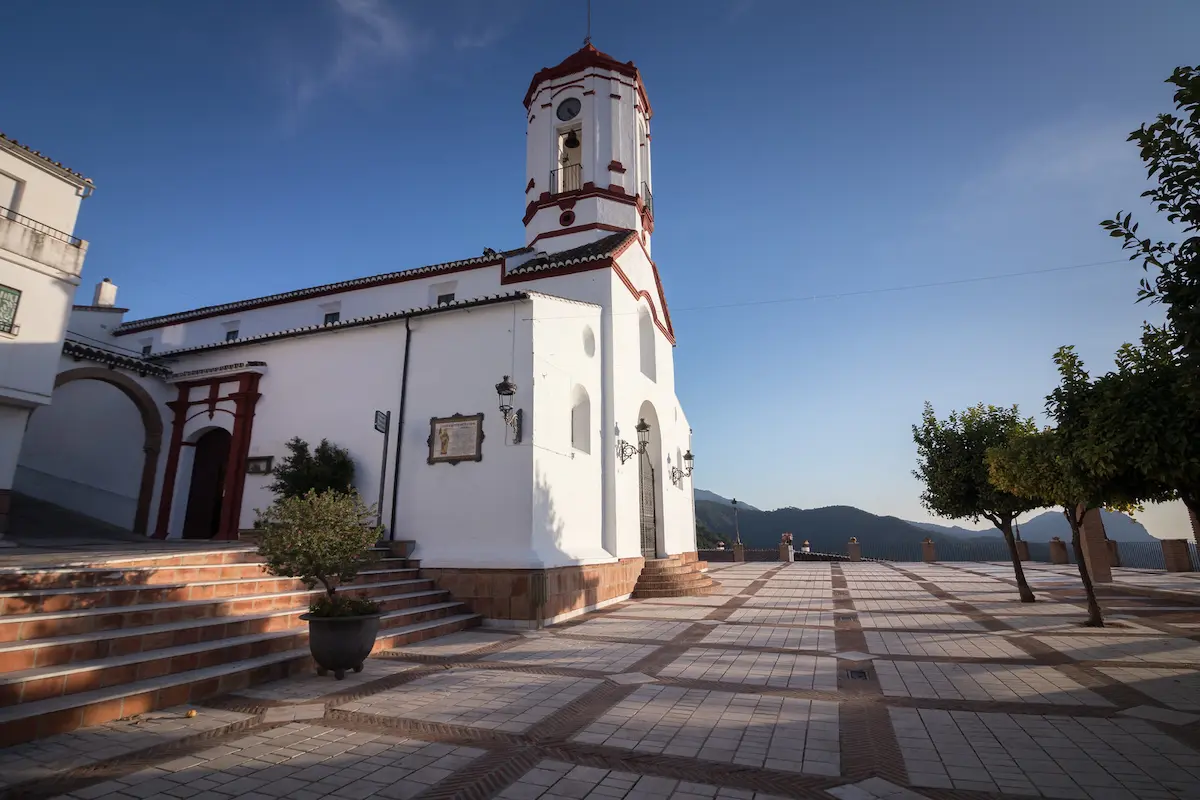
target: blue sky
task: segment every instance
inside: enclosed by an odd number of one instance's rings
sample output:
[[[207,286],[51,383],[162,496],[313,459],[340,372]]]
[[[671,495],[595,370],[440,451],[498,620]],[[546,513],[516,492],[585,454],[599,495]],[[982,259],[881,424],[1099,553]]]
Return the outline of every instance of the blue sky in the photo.
[[[1142,7],[1103,1],[797,3],[760,0],[594,0],[593,39],[598,48],[640,66],[654,107],[656,255],[678,335],[676,387],[695,429],[696,484],[762,507],[852,504],[874,512],[921,520],[910,430],[927,398],[941,414],[979,401],[1012,404],[1038,415],[1055,378],[1051,354],[1072,342],[1096,371],[1160,309],[1133,303],[1139,271],[1126,263],[898,291],[887,289],[1108,261],[1122,256],[1095,223],[1121,208],[1139,209],[1144,176],[1126,132],[1171,105],[1164,79],[1174,66],[1194,60],[1200,3],[1160,0]],[[110,275],[135,318],[522,245],[524,121],[521,99],[532,74],[581,46],[585,2],[327,0],[85,3],[43,0],[6,11],[5,59],[23,67],[0,84],[0,129],[97,180],[75,232],[91,241],[84,286]],[[1157,535],[1184,535],[1182,514],[1155,510],[1144,519]]]

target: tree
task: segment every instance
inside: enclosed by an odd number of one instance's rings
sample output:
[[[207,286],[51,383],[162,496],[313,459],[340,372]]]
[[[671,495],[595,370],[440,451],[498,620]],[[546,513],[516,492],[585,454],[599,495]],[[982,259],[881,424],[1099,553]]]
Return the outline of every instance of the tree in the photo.
[[[275,481],[269,488],[280,498],[304,497],[309,491],[324,492],[328,491],[353,492],[354,464],[347,450],[331,444],[323,438],[314,452],[310,453],[309,444],[297,436],[285,444],[290,454],[272,471]]]
[[[1015,434],[1037,432],[1033,420],[1021,418],[1017,407],[1005,408],[980,404],[959,413],[953,411],[945,422],[937,419],[931,404],[926,402],[920,426],[913,425],[913,436],[918,448],[918,467],[913,473],[925,486],[920,499],[924,507],[938,516],[953,519],[987,520],[1002,532],[1010,553],[1021,601],[1034,603],[1035,597],[1026,580],[1013,533],[1013,523],[1018,515],[1038,507],[1040,503],[996,486],[989,480],[987,453],[989,449],[1003,445]]]
[[[1194,368],[1200,369],[1200,66],[1176,68],[1166,82],[1177,87],[1173,100],[1179,114],[1160,114],[1153,123],[1139,127],[1127,139],[1137,143],[1149,177],[1157,183],[1141,195],[1151,200],[1157,211],[1167,213],[1167,222],[1179,226],[1186,237],[1179,243],[1158,241],[1140,237],[1131,213],[1118,212],[1115,218],[1100,223],[1112,236],[1121,239],[1123,248],[1132,251],[1131,260],[1141,260],[1148,277],[1142,279],[1138,301],[1146,299],[1165,304],[1170,325],[1184,353]]]
[[[1170,492],[1131,466],[1112,443],[1103,410],[1105,400],[1072,347],[1060,347],[1055,356],[1061,382],[1047,398],[1047,412],[1057,426],[1036,433],[1018,432],[1007,443],[988,452],[989,477],[996,486],[1044,505],[1061,506],[1072,532],[1072,546],[1088,600],[1089,626],[1103,627],[1103,619],[1083,552],[1080,530],[1087,512],[1101,508],[1126,512],[1140,509],[1141,502],[1164,499]]]
[[[365,505],[357,492],[317,491],[309,490],[303,497],[280,497],[262,514],[266,529],[260,540],[257,552],[264,557],[266,570],[276,576],[297,577],[311,590],[320,584],[326,593],[311,606],[310,611],[316,616],[351,616],[376,612],[377,606],[367,598],[353,598],[337,594],[338,587],[353,580],[361,568],[373,561],[372,549],[382,530],[372,525],[377,509]]]

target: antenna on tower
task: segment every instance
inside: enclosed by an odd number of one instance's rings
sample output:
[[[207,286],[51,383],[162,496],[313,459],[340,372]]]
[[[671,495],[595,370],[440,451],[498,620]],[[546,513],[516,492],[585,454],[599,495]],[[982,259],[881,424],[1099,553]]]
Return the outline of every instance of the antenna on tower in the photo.
[[[591,43],[591,0],[587,0],[586,4],[587,6],[587,26],[586,35],[584,41],[585,47]]]

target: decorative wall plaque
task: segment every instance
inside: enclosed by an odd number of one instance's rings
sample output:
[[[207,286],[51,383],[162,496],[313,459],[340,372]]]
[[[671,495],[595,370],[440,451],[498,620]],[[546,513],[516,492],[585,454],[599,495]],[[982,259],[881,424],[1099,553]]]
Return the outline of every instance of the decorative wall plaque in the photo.
[[[447,417],[434,417],[430,419],[431,431],[428,439],[429,451],[427,462],[431,464],[442,463],[456,464],[461,461],[482,461],[482,443],[484,436],[482,426],[484,414],[462,415],[457,413]]]
[[[258,475],[265,475],[271,472],[273,464],[273,456],[264,456],[260,457],[248,457],[246,460],[246,470],[247,474]]]

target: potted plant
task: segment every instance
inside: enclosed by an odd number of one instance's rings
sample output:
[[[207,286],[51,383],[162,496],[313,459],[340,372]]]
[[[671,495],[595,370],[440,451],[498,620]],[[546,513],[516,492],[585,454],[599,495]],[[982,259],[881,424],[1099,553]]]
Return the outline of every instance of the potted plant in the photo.
[[[366,658],[372,650],[379,627],[380,612],[377,604],[364,595],[356,597],[338,591],[339,587],[353,580],[361,568],[375,559],[372,549],[379,537],[380,529],[372,524],[376,510],[364,504],[357,492],[310,490],[302,496],[281,497],[262,514],[265,527],[257,550],[265,561],[264,567],[271,575],[299,578],[310,590],[320,585],[325,591],[301,618],[309,622],[309,646],[320,676],[332,671],[337,679],[343,679],[347,668],[361,673]]]

